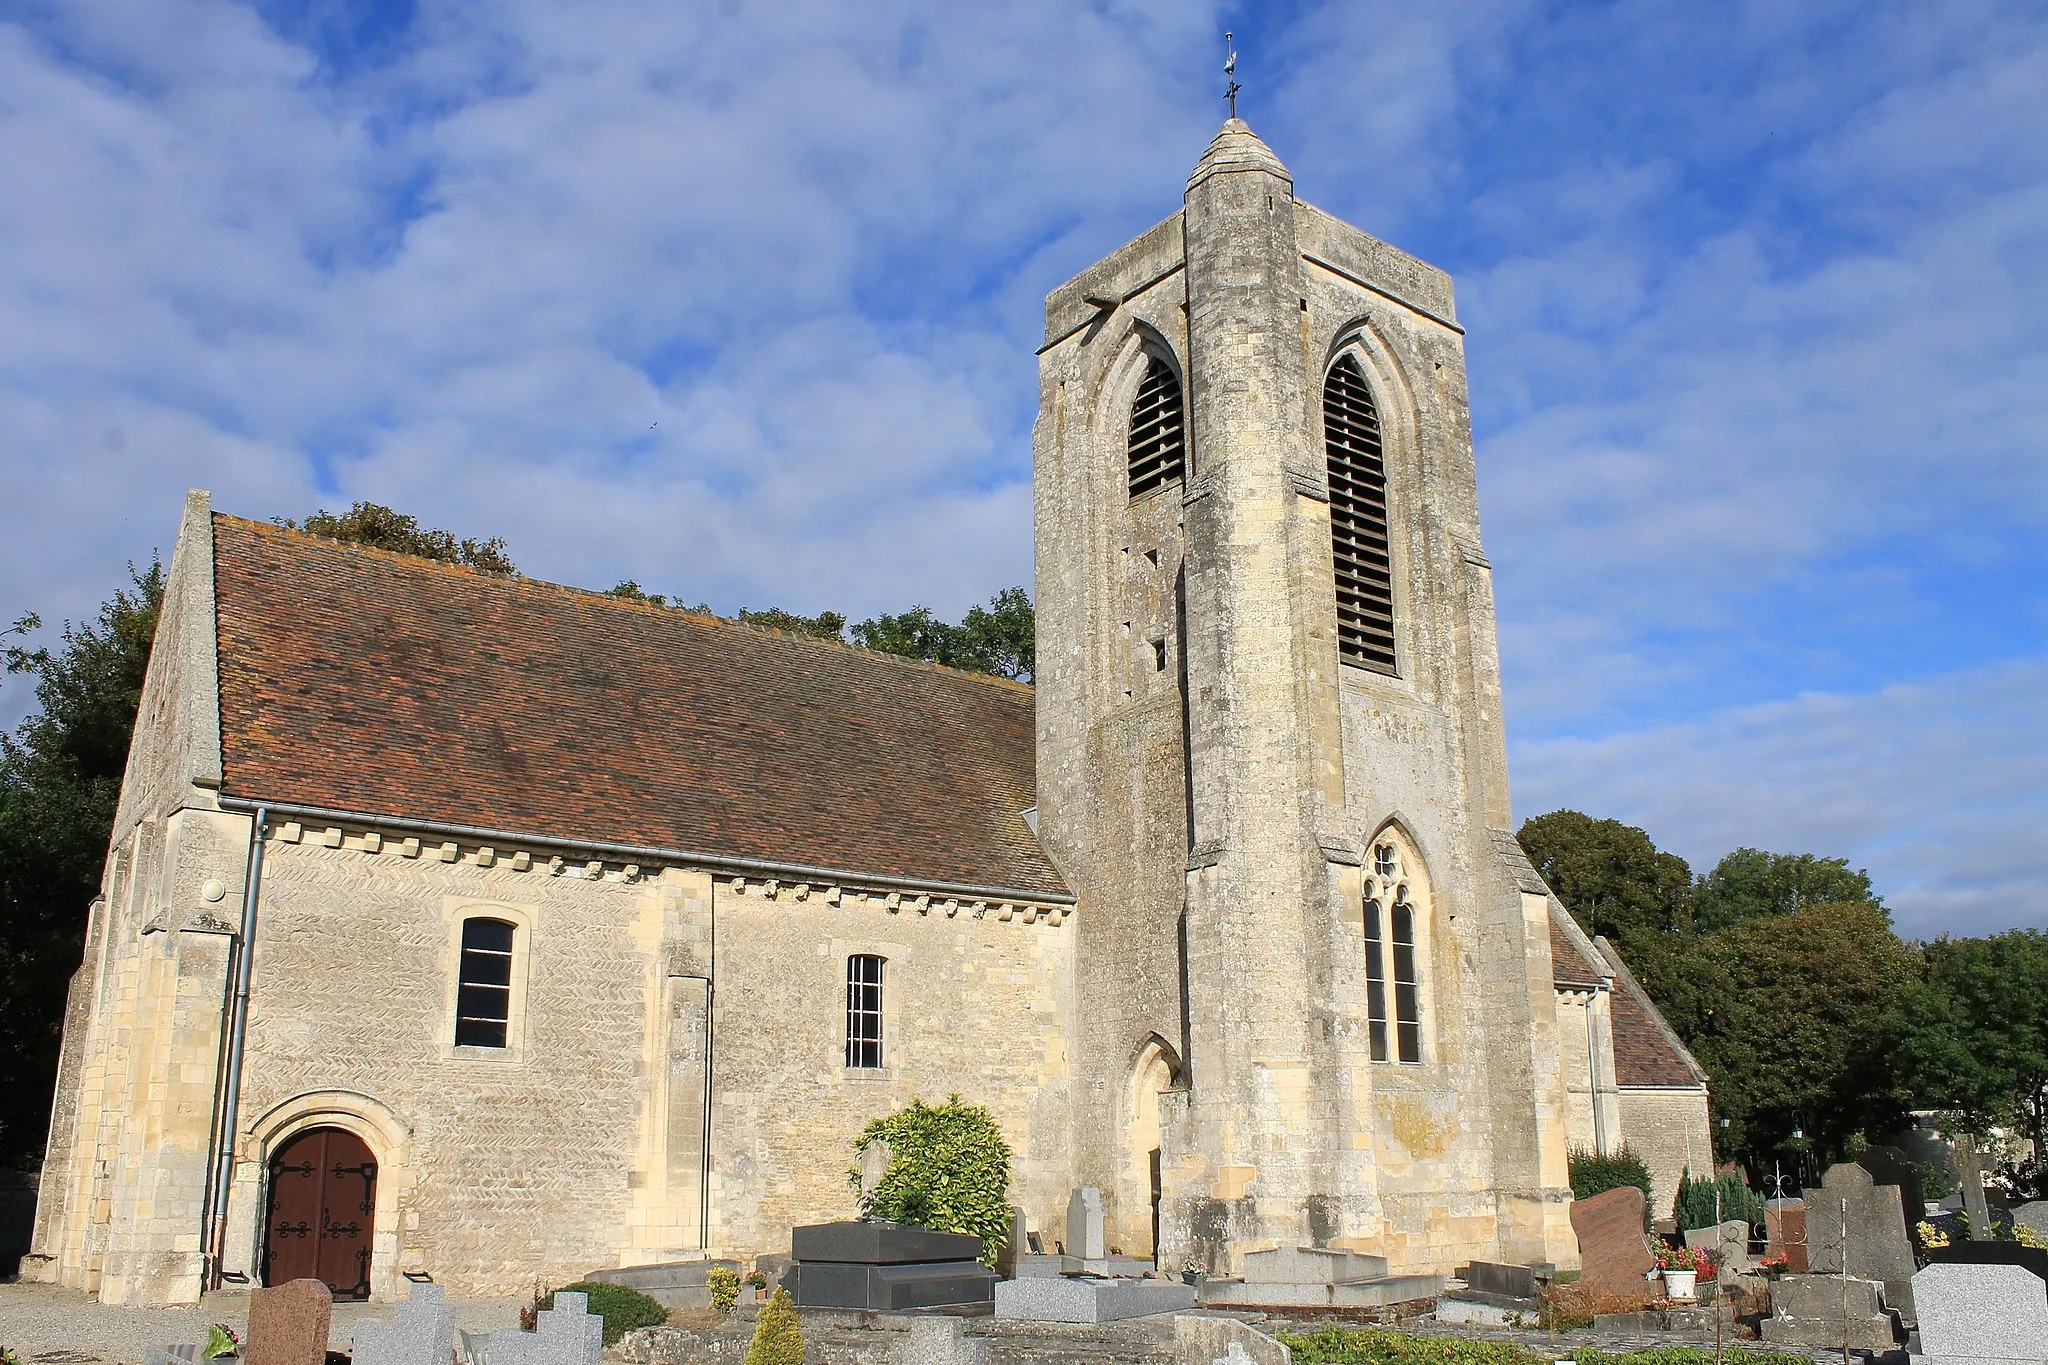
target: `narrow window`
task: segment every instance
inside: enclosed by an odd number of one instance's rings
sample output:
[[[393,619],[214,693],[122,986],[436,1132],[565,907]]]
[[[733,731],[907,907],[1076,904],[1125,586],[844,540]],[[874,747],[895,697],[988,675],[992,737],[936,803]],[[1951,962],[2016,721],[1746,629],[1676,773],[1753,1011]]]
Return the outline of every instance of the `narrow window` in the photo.
[[[1340,660],[1389,674],[1396,672],[1387,492],[1380,424],[1370,390],[1356,361],[1347,354],[1329,372],[1323,398]]]
[[[1364,928],[1367,974],[1370,1053],[1373,1062],[1386,1061],[1388,1056],[1388,1026],[1382,928],[1382,908],[1378,899],[1369,893],[1364,903]]]
[[[463,922],[455,1037],[455,1046],[506,1048],[508,1035],[514,924],[494,919],[472,918]]]
[[[855,955],[848,958],[847,986],[846,1066],[850,1068],[878,1068],[882,1066],[882,999],[884,959],[878,956]]]
[[[1405,1063],[1419,1063],[1421,1059],[1419,991],[1414,931],[1415,909],[1408,903],[1406,885],[1397,887],[1392,912],[1392,931],[1394,966],[1395,1009],[1399,1061]]]
[[[1147,369],[1133,404],[1128,441],[1128,465],[1130,496],[1134,499],[1168,482],[1183,479],[1185,466],[1185,443],[1181,387],[1172,368],[1157,356],[1149,356]]]

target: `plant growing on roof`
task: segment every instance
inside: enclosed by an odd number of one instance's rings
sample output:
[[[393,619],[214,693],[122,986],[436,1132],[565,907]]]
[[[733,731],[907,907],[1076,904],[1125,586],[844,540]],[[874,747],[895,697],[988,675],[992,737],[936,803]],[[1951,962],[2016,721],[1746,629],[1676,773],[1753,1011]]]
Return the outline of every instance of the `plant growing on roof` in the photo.
[[[965,1104],[956,1093],[942,1106],[931,1106],[918,1099],[896,1113],[869,1122],[854,1143],[856,1156],[878,1141],[889,1145],[889,1162],[876,1186],[861,1200],[860,1214],[980,1238],[984,1245],[982,1260],[993,1265],[996,1254],[1007,1243],[1010,1219],[1007,1192],[1011,1151],[996,1122],[985,1106]],[[849,1182],[858,1188],[862,1181],[858,1165],[849,1171]]]

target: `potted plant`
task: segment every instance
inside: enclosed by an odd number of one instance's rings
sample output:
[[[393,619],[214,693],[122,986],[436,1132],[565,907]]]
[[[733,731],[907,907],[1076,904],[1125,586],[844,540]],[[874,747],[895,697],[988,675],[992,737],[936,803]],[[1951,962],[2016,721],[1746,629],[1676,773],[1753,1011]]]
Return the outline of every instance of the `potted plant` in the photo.
[[[1696,1297],[1697,1280],[1700,1274],[1712,1274],[1712,1259],[1704,1249],[1687,1246],[1673,1246],[1661,1243],[1656,1249],[1657,1261],[1665,1282],[1667,1297],[1677,1301],[1693,1301]]]

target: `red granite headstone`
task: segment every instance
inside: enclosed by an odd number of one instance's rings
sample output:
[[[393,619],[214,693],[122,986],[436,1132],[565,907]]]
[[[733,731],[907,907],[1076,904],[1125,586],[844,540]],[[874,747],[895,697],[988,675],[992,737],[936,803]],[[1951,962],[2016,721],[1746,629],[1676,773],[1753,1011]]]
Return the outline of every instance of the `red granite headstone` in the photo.
[[[318,1279],[297,1279],[277,1288],[257,1288],[251,1294],[247,1335],[241,1353],[242,1365],[325,1365],[331,1321],[332,1297],[328,1286]]]
[[[1581,1269],[1579,1284],[1586,1293],[1600,1298],[1646,1298],[1651,1288],[1644,1277],[1656,1264],[1644,1231],[1646,1201],[1642,1191],[1632,1186],[1626,1186],[1571,1203],[1570,1216],[1580,1247]]]
[[[1786,1259],[1785,1273],[1804,1274],[1809,1272],[1808,1244],[1804,1203],[1800,1199],[1766,1201],[1767,1256],[1776,1257],[1782,1254]]]

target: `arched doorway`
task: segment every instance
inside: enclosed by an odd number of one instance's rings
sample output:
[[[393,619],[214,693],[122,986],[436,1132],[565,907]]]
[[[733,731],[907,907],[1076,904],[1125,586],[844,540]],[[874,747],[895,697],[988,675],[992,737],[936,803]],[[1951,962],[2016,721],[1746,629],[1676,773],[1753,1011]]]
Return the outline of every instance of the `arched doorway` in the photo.
[[[1126,1254],[1142,1257],[1157,1255],[1161,1190],[1160,1150],[1162,1129],[1159,1107],[1160,1094],[1173,1089],[1179,1080],[1178,1059],[1163,1041],[1154,1036],[1141,1048],[1134,1065],[1126,1103],[1125,1153],[1127,1166],[1120,1182],[1118,1234]]]
[[[328,1285],[335,1298],[361,1300],[369,1297],[377,1166],[367,1145],[357,1136],[340,1128],[320,1127],[300,1133],[281,1146],[270,1159],[262,1282],[272,1286],[303,1278],[317,1278]]]

